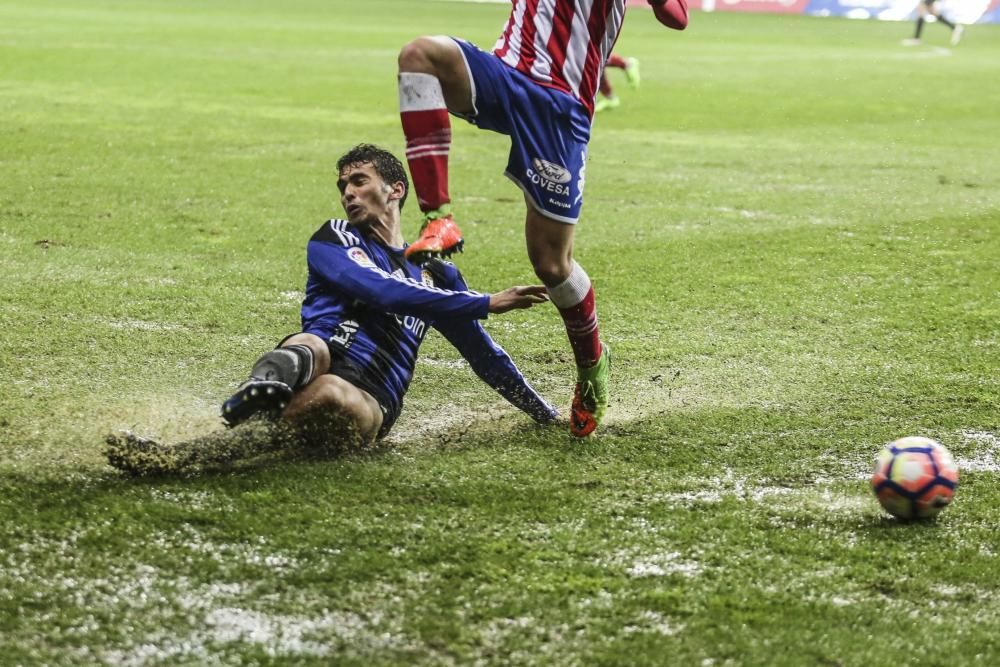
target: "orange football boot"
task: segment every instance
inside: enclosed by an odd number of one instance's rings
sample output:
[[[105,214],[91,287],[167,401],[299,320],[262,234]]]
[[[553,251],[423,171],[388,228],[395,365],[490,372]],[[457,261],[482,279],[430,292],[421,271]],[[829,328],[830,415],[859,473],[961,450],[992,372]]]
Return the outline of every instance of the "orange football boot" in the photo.
[[[434,256],[448,257],[454,253],[463,251],[464,241],[461,231],[450,213],[442,215],[440,210],[428,212],[425,216],[425,221],[421,228],[419,238],[407,247],[403,254],[410,260],[417,261]]]

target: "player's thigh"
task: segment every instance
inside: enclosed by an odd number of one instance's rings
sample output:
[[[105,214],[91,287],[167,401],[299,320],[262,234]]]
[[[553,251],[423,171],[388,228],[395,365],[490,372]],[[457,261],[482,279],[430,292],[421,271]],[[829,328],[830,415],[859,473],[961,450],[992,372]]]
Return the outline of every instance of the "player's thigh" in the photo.
[[[572,259],[575,225],[556,220],[544,214],[534,207],[530,198],[526,194],[525,198],[527,210],[525,226],[525,236],[528,255],[537,276],[547,286],[552,287],[564,281],[569,275],[572,269]]]
[[[483,129],[494,131],[509,136],[513,128],[511,117],[513,111],[512,90],[516,85],[514,80],[515,72],[492,53],[484,51],[474,44],[464,40],[455,40],[454,43],[459,50],[469,83],[469,108],[463,112],[449,107],[451,112]]]
[[[572,96],[531,83],[516,87],[512,97],[512,114],[511,149],[505,174],[517,183],[529,199],[533,207],[545,216],[560,223],[574,224],[578,221],[582,208],[585,184],[587,149],[590,136],[589,116],[581,103]]]
[[[399,72],[432,74],[439,80],[447,107],[450,112],[460,114],[470,114],[473,110],[472,83],[467,65],[460,48],[453,38],[442,36],[417,38],[402,48],[399,57]]]
[[[350,420],[365,441],[373,441],[382,425],[383,415],[379,404],[371,395],[339,376],[327,374],[316,378],[294,396],[284,414],[287,419],[298,421],[320,419],[329,414],[341,419],[346,418]]]

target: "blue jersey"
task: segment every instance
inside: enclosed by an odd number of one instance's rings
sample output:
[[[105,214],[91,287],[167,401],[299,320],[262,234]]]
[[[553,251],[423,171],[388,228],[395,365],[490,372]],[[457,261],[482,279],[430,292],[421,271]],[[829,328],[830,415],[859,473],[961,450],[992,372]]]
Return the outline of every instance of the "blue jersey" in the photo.
[[[391,248],[360,233],[347,221],[334,219],[324,223],[307,244],[307,259],[309,272],[302,309],[302,330],[328,340],[334,370],[375,397],[393,420],[397,416],[414,371],[417,353],[430,325],[441,332],[462,354],[476,374],[516,406],[541,422],[551,421],[557,414],[526,382],[508,354],[495,343],[477,320],[488,317],[490,296],[470,291],[455,265],[436,259],[419,266],[405,259],[402,249]]]

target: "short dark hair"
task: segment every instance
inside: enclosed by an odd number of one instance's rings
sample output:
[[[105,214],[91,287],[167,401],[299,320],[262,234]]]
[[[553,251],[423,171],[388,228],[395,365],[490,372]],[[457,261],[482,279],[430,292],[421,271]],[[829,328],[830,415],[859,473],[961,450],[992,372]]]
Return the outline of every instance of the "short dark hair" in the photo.
[[[377,174],[388,184],[392,184],[398,181],[402,181],[404,188],[404,193],[399,205],[401,211],[409,192],[409,181],[405,169],[400,161],[392,153],[372,144],[361,143],[355,146],[340,158],[337,163],[337,173],[341,174],[346,166],[367,163],[372,164]]]

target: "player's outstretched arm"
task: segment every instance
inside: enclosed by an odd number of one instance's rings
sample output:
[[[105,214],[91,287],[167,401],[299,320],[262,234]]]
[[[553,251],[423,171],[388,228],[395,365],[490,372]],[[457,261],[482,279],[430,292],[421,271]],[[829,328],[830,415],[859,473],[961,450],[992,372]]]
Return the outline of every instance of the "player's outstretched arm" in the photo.
[[[512,310],[529,308],[537,304],[549,301],[547,290],[544,286],[537,285],[535,286],[515,286],[494,294],[490,295],[489,313],[494,314],[504,313]]]
[[[688,24],[688,9],[686,0],[648,0],[658,21],[665,26],[677,30],[684,30]]]
[[[479,322],[474,320],[455,320],[436,323],[435,328],[466,358],[475,374],[513,405],[523,411],[539,424],[550,424],[559,417],[558,410],[547,402],[526,380],[508,353],[492,339]]]
[[[512,404],[529,415],[538,423],[549,424],[558,418],[558,411],[552,406],[529,384],[506,351],[492,339],[479,322],[472,319],[442,318],[432,324],[456,348],[469,363],[476,375]],[[515,286],[490,296],[490,313],[502,313],[530,307],[549,300],[545,286]],[[449,288],[462,290],[469,289],[456,268],[440,263],[434,267],[441,282]]]
[[[402,315],[411,315],[430,321],[440,318],[484,319],[489,315],[489,295],[469,291],[444,289],[427,285],[383,270],[374,263],[360,247],[319,240],[314,236],[307,247],[307,261],[311,274],[331,288],[382,311]]]

